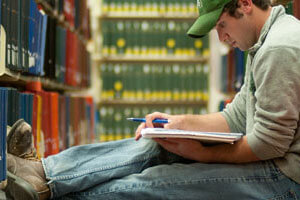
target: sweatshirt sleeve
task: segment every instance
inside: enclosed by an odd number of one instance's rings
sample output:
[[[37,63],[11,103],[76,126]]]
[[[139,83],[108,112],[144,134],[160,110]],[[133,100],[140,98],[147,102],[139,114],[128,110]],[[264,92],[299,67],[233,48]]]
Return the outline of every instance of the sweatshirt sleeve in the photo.
[[[227,104],[226,108],[220,113],[225,117],[225,118],[229,127],[231,132],[241,133],[245,134],[246,130],[246,92],[247,86],[244,84],[241,89],[236,95],[231,103]]]
[[[299,119],[300,89],[300,70],[299,51],[293,50],[292,48],[278,47],[269,48],[269,49],[257,57],[254,69],[253,67],[254,80],[256,88],[255,97],[257,101],[255,105],[254,123],[253,132],[248,135],[247,132],[247,140],[253,152],[262,160],[270,159],[284,156],[288,150],[294,138],[296,132]]]

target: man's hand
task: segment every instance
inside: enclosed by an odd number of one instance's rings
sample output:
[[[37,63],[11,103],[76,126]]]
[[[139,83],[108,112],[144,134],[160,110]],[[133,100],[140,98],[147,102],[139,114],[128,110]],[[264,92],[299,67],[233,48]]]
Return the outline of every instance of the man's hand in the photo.
[[[141,130],[144,128],[150,128],[157,127],[155,128],[161,127],[159,128],[174,129],[188,129],[184,127],[191,127],[188,120],[186,118],[187,115],[171,115],[163,113],[157,112],[153,112],[155,113],[149,114],[145,117],[146,121],[146,123],[141,123],[137,129],[135,135],[135,139],[138,140],[141,138]],[[169,123],[163,124],[153,124],[152,121],[158,118],[166,119],[170,122]]]

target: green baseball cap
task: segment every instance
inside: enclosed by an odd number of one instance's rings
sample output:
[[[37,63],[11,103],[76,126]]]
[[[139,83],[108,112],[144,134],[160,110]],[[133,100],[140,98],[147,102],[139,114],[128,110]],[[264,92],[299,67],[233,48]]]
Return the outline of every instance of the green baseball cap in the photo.
[[[219,18],[223,11],[225,5],[231,1],[233,0],[197,0],[197,5],[199,13],[199,17],[198,18],[191,27],[188,31],[187,34],[191,37],[197,38],[202,37],[207,34],[210,30],[214,28]]]

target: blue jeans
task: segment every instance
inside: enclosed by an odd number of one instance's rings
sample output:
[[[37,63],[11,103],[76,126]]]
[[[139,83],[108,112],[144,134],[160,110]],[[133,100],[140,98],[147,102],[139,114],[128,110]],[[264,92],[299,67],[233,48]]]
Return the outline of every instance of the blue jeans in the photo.
[[[248,164],[207,164],[194,162],[183,158],[168,152],[163,149],[152,140],[142,139],[137,142],[132,139],[128,139],[113,142],[94,144],[72,147],[58,154],[42,160],[53,198],[60,199],[80,199],[89,200],[106,199],[104,200],[115,199],[140,200],[147,199],[151,200],[156,199],[172,199],[177,200],[202,199],[206,200],[235,199],[300,199],[300,185],[288,178],[270,161],[257,162]]]

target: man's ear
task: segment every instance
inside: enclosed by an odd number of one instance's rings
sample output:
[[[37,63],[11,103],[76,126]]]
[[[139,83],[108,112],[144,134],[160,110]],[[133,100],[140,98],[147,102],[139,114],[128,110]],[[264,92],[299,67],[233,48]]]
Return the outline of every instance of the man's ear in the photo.
[[[250,13],[252,10],[253,4],[252,0],[239,0],[239,3],[241,11],[246,14]]]

